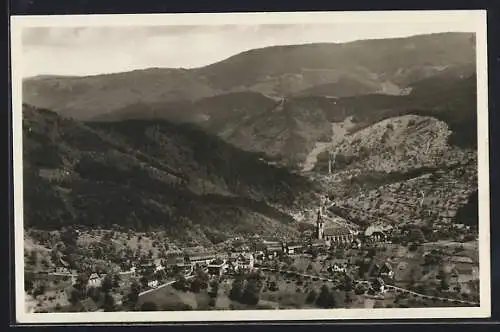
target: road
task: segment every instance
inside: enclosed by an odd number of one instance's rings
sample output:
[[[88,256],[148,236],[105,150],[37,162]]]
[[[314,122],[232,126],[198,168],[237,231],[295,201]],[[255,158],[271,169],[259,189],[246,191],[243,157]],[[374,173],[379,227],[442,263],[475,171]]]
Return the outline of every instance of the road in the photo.
[[[167,286],[171,285],[177,281],[175,280],[171,280],[173,281],[169,281],[155,288],[153,288],[142,292],[137,296],[141,296],[147,294],[151,292],[156,291]],[[194,277],[194,275],[190,275],[185,277],[187,278],[185,279],[190,279]]]
[[[419,293],[406,289],[392,285],[386,284],[386,288],[398,292],[402,292],[416,296],[421,298],[430,299],[434,299],[436,300],[450,302],[466,304],[476,306],[480,304],[476,302],[457,299],[447,298],[428,295]],[[281,272],[299,275],[306,278],[317,278],[323,281],[335,282],[335,280],[325,277],[314,275],[303,274],[298,272],[292,271],[283,271],[276,269],[263,267],[259,269],[264,271]],[[369,281],[365,280],[355,280],[354,283],[359,284],[364,283],[369,285]]]

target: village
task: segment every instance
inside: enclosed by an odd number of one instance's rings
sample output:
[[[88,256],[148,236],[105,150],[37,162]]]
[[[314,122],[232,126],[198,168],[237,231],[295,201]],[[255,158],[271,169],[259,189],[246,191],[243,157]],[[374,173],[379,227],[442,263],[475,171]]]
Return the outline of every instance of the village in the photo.
[[[315,213],[313,229],[303,231],[300,237],[293,239],[264,237],[256,235],[245,238],[233,238],[212,248],[173,248],[160,257],[150,254],[121,259],[119,269],[108,268],[77,270],[60,257],[55,267],[49,270],[25,273],[25,284],[28,310],[37,312],[159,310],[280,308],[382,306],[418,306],[419,301],[431,301],[445,305],[478,305],[478,261],[471,241],[441,243],[428,241],[419,226],[405,225],[393,226],[387,223],[375,222],[364,229],[334,213],[336,205],[326,200]],[[459,228],[460,233],[471,233],[470,228]]]

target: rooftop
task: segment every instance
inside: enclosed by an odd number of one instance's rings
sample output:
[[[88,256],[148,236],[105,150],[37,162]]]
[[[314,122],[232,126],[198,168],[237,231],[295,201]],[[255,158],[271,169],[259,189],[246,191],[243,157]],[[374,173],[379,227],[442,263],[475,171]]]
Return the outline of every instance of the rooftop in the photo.
[[[338,227],[326,228],[324,231],[324,236],[335,236],[348,235],[352,234],[352,231],[346,227],[343,227],[342,226]]]
[[[364,235],[366,236],[370,236],[375,233],[384,233],[384,229],[383,231],[382,227],[374,225],[370,225],[365,231]]]

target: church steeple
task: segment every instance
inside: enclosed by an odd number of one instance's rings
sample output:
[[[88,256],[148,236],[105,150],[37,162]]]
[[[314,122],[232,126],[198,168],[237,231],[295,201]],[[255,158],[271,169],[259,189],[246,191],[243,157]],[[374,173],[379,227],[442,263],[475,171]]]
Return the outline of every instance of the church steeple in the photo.
[[[318,210],[317,216],[316,227],[316,231],[317,239],[321,240],[322,238],[323,240],[324,232],[324,222],[322,216],[322,207],[320,206]]]

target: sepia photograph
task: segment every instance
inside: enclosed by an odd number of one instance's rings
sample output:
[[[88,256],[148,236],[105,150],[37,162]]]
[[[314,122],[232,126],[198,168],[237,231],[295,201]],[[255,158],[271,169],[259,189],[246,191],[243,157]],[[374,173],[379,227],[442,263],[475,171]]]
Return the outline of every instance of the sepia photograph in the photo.
[[[22,323],[172,322],[438,318],[481,318],[490,316],[490,260],[486,11],[365,12],[28,16],[11,17],[12,103],[15,223],[16,317]]]

